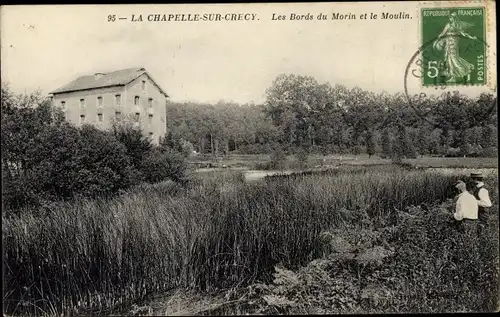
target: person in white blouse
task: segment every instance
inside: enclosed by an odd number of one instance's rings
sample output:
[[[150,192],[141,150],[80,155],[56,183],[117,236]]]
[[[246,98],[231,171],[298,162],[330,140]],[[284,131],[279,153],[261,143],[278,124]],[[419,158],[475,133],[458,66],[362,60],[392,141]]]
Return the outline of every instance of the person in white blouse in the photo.
[[[476,198],[471,194],[467,191],[466,184],[462,181],[458,181],[455,185],[459,192],[457,198],[455,211],[454,216],[455,220],[459,221],[468,220],[478,220],[478,204]]]
[[[455,187],[459,193],[456,198],[455,211],[453,215],[455,220],[455,225],[458,230],[467,234],[468,235],[474,235],[478,234],[478,229],[477,225],[478,219],[478,206],[477,201],[473,195],[468,192],[466,184],[462,181],[455,182]]]

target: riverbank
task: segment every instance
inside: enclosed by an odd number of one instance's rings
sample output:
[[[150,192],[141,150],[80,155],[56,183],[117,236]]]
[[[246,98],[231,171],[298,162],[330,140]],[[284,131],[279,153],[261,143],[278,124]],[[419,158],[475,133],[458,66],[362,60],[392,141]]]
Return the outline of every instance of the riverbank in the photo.
[[[430,171],[416,170],[410,171],[392,166],[383,167],[363,167],[342,169],[334,175],[297,175],[292,178],[272,177],[263,182],[246,182],[243,177],[231,175],[208,177],[185,188],[172,184],[143,186],[112,200],[85,200],[70,204],[61,204],[48,210],[26,213],[3,220],[4,257],[7,270],[4,279],[6,294],[4,304],[7,314],[40,314],[52,311],[56,314],[85,314],[94,310],[103,314],[108,310],[131,301],[136,302],[148,295],[160,294],[173,289],[187,289],[202,294],[228,289],[240,289],[258,282],[269,284],[273,282],[273,272],[276,265],[281,264],[289,270],[297,270],[321,256],[322,248],[318,240],[322,231],[336,229],[343,230],[345,222],[363,223],[362,213],[366,213],[374,222],[382,222],[398,211],[413,205],[431,205],[447,197],[449,187],[456,179],[468,176],[461,174],[443,174]]]
[[[341,154],[321,155],[313,154],[308,157],[307,161],[303,164],[299,163],[296,157],[292,155],[286,157],[284,164],[284,169],[313,168],[328,168],[345,165],[388,165],[393,163],[390,159],[384,159],[378,156],[370,156],[363,154],[356,156],[348,154],[340,155]],[[262,154],[232,154],[225,157],[221,157],[215,158],[211,156],[206,156],[200,155],[191,157],[189,161],[192,168],[201,170],[218,168],[223,169],[231,168],[235,169],[262,170],[262,167],[268,165],[271,160],[270,155]],[[402,162],[415,167],[432,167],[436,168],[440,167],[455,168],[498,168],[498,158],[480,157],[446,157],[424,156],[413,159],[403,159]]]

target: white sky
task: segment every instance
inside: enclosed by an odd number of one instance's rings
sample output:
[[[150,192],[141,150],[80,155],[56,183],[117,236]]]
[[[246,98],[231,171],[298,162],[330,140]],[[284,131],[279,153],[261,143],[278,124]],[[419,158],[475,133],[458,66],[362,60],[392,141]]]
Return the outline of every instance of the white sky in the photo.
[[[263,102],[265,90],[279,73],[291,73],[314,76],[319,82],[339,83],[351,87],[355,86],[379,92],[383,90],[391,93],[404,91],[404,70],[419,46],[419,2],[357,3],[194,5],[169,5],[3,6],[1,14],[1,54],[2,81],[7,81],[16,92],[29,92],[39,88],[45,94],[82,75],[111,71],[131,67],[145,67],[174,101],[185,100],[215,102],[221,99],[239,102]],[[143,14],[144,21],[150,13],[256,13],[260,21],[208,22],[130,22],[131,15]],[[271,21],[272,14],[309,13],[316,17],[320,13],[328,13],[328,21]],[[359,13],[403,12],[413,16],[408,20],[359,20]],[[496,39],[494,5],[490,3],[493,9],[488,29],[491,61],[496,58]],[[331,20],[333,12],[358,14],[357,20]],[[409,78],[410,93],[420,92],[418,80]],[[126,17],[125,21],[106,22],[109,14]],[[496,92],[496,65],[490,64],[491,74]],[[485,87],[462,89],[465,93],[489,90]]]

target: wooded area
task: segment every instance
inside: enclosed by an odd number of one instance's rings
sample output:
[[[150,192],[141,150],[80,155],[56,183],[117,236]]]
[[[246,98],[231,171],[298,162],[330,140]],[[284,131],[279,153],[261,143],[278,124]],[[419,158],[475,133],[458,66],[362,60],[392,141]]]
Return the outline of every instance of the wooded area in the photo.
[[[497,117],[496,96],[486,93],[474,98],[456,92],[433,96],[417,95],[410,100],[405,94],[372,93],[356,87],[350,88],[338,84],[320,83],[311,77],[285,74],[278,76],[266,92],[266,101],[262,104],[239,104],[222,100],[215,104],[184,102],[168,102],[167,107],[167,129],[174,137],[183,139],[191,143],[197,152],[224,155],[230,153],[252,154],[269,153],[279,144],[290,153],[294,153],[298,149],[321,153],[357,153],[379,154],[385,157],[401,156],[412,157],[419,155],[472,156],[496,156]]]

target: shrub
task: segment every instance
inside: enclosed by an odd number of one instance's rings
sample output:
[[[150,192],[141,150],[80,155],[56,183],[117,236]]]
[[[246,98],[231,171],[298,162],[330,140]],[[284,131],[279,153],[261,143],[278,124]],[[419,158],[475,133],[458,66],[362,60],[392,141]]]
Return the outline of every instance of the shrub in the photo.
[[[285,165],[286,158],[286,154],[282,147],[278,144],[274,144],[271,154],[270,162],[270,166],[268,166],[272,169],[283,169]]]
[[[498,157],[498,149],[495,147],[488,147],[480,150],[480,155],[478,156],[485,157]]]
[[[182,154],[183,156],[187,158],[188,157],[193,153],[194,147],[192,143],[188,141],[181,138],[175,138],[171,132],[170,132],[166,134],[164,138],[161,138],[160,143],[160,147],[166,149],[172,150]]]
[[[299,163],[300,168],[306,168],[307,166],[308,157],[309,155],[307,150],[303,148],[298,148],[296,151],[296,157]]]
[[[127,121],[123,121],[121,122],[114,122],[112,126],[111,132],[116,139],[125,146],[126,152],[130,158],[133,165],[138,170],[144,157],[153,147],[151,140],[146,136],[144,136],[143,131],[138,127],[134,127],[133,122]]]
[[[460,148],[455,148],[451,147],[446,150],[445,157],[459,157],[463,155],[463,154]]]
[[[47,201],[52,201],[60,199],[71,199],[77,196],[92,197],[103,195],[115,194],[135,183],[134,176],[134,171],[125,152],[125,148],[110,135],[91,126],[84,126],[78,129],[68,124],[57,126],[48,126],[42,131],[33,137],[33,145],[25,151],[25,162],[20,171],[9,171],[5,179],[4,198],[7,207],[14,209],[29,205],[39,205]]]
[[[150,183],[154,183],[169,179],[178,182],[184,182],[186,179],[186,173],[187,164],[182,153],[169,149],[153,149],[146,154],[141,163],[140,169],[146,181]]]

